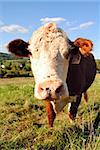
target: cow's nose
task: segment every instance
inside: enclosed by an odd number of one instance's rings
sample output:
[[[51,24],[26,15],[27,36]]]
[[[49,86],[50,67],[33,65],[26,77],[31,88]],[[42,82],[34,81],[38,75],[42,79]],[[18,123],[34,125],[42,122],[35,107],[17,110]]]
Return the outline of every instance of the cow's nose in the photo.
[[[41,99],[45,99],[56,98],[62,95],[64,89],[64,85],[61,83],[60,83],[56,85],[54,84],[55,85],[51,84],[43,84],[39,85],[38,91],[40,96],[43,98]]]

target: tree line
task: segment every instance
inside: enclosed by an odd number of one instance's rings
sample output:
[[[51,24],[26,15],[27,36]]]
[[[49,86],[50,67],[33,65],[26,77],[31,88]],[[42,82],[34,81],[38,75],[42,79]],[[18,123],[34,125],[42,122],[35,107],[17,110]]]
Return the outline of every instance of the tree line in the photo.
[[[24,60],[20,59],[22,60],[4,60],[0,61],[0,76],[1,78],[8,77],[6,78],[15,77],[31,77],[32,75],[31,69],[30,62],[28,59]]]

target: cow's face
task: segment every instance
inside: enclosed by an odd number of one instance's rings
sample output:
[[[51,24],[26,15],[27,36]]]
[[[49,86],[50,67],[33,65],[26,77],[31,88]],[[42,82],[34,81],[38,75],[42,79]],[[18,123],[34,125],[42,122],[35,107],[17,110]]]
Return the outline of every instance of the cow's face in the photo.
[[[65,57],[68,53],[69,52],[68,47],[67,38],[65,34],[62,30],[57,28],[55,24],[48,24],[35,31],[29,41],[29,42],[28,50],[30,51],[32,55],[30,55],[31,65],[32,71],[34,75],[35,81],[35,97],[39,99],[47,99],[51,98],[52,99],[56,99],[63,96],[64,97],[68,97],[68,90],[66,82],[67,72],[68,68],[68,64],[69,60]]]

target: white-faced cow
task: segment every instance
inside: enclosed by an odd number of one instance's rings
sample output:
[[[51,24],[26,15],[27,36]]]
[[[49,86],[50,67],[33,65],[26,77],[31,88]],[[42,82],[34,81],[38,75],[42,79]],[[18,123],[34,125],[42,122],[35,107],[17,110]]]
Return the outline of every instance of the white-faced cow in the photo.
[[[70,102],[69,116],[72,120],[76,117],[77,111],[81,100],[82,94],[83,93],[86,100],[87,100],[87,94],[86,92],[94,80],[96,73],[96,65],[93,54],[91,54],[91,51],[93,47],[93,43],[89,40],[83,38],[79,38],[74,41],[73,42],[69,40],[66,34],[62,29],[58,28],[57,28],[56,24],[52,23],[48,23],[40,28],[34,32],[32,36],[28,42],[24,42],[23,40],[19,39],[12,41],[8,44],[8,47],[9,51],[19,56],[24,57],[29,57],[31,62],[31,66],[35,81],[35,90],[34,94],[36,98],[37,99],[41,99],[45,101],[46,108],[48,115],[48,119],[50,127],[52,127],[57,112],[61,111],[66,104],[66,103]]]

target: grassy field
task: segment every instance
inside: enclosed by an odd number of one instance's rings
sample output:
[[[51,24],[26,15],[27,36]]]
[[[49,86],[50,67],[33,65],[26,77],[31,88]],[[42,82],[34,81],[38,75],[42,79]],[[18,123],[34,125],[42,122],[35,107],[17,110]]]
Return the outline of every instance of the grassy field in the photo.
[[[47,115],[42,101],[35,100],[33,96],[34,88],[34,82],[33,78],[20,78],[4,79],[0,79],[0,150],[99,150],[100,148],[100,139],[99,135],[100,131],[100,127],[98,125],[98,121],[96,121],[97,116],[100,110],[100,75],[97,75],[96,78],[95,82],[93,83],[91,87],[88,91],[89,99],[88,103],[86,103],[83,98],[79,108],[77,117],[75,121],[71,123],[68,118],[67,115],[68,111],[67,109],[67,105],[64,109],[64,111],[57,115],[57,116],[54,123],[54,127],[52,128],[48,128],[48,126]]]

